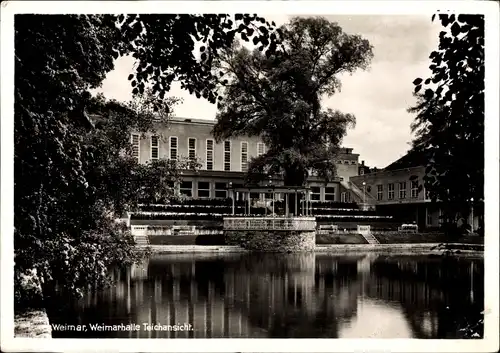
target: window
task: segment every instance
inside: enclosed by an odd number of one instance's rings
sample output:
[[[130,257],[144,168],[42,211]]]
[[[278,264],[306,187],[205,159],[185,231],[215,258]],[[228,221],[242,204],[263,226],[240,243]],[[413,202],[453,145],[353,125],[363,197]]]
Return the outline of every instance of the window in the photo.
[[[311,187],[311,201],[320,201],[320,187]]]
[[[379,201],[383,200],[383,185],[377,185],[377,200]]]
[[[260,142],[257,145],[258,151],[257,155],[260,156],[264,154],[265,154],[265,144]]]
[[[325,190],[325,201],[335,201],[335,187],[326,187]]]
[[[210,183],[208,182],[198,182],[198,198],[210,198]]]
[[[229,141],[224,141],[224,171],[230,171],[231,169],[231,142]]]
[[[248,169],[248,143],[246,142],[241,142],[241,170],[242,172],[246,172]]]
[[[196,138],[188,138],[188,157],[190,161],[194,161],[196,158]]]
[[[406,182],[400,182],[399,185],[399,198],[402,199],[406,198]]]
[[[360,171],[359,175],[364,175],[364,168],[361,168]]]
[[[173,136],[171,136],[170,139],[170,159],[173,160],[177,160],[178,154],[178,141],[177,137]]]
[[[214,141],[210,139],[206,141],[206,169],[209,170],[213,170],[213,166],[214,160],[213,162],[214,152]]]
[[[350,202],[351,202],[351,193],[349,192],[342,192],[341,195],[341,202],[345,203]]]
[[[215,198],[227,198],[227,184],[225,183],[215,183]]]
[[[139,143],[140,139],[140,135],[138,134],[132,134],[131,138],[132,148],[132,156],[138,159],[139,161],[140,151],[140,145]]]
[[[159,140],[158,136],[153,136],[155,135],[151,136],[151,148],[150,157],[152,160],[155,159],[157,160],[159,157]]]
[[[180,190],[181,194],[190,197],[192,197],[192,182],[190,181],[184,181],[181,183]]]
[[[391,183],[389,184],[388,185],[388,200],[393,200],[394,198],[394,185],[395,184]]]
[[[344,160],[344,164],[349,164],[349,160]]]
[[[353,159],[351,162],[352,165],[355,165],[356,163],[355,159],[354,161]]]
[[[418,196],[418,181],[411,181],[411,198],[417,198]]]
[[[337,160],[337,164],[342,164],[342,160]]]

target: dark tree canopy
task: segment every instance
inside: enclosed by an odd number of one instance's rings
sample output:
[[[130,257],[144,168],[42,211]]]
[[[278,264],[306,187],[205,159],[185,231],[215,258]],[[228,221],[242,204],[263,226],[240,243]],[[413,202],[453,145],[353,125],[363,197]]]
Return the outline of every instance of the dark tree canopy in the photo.
[[[428,160],[425,179],[425,187],[432,199],[443,202],[448,219],[458,214],[465,216],[469,213],[471,197],[479,203],[484,197],[484,32],[484,17],[480,15],[438,15],[439,19],[444,28],[439,37],[439,48],[430,54],[432,75],[426,79],[418,78],[413,82],[418,100],[416,105],[408,110],[416,115],[412,128],[416,136],[413,142],[413,149],[423,152]]]
[[[103,279],[110,264],[131,260],[131,241],[126,232],[115,224],[110,215],[133,203],[133,190],[145,198],[152,189],[147,177],[158,177],[175,181],[177,168],[162,160],[149,166],[138,166],[129,158],[123,158],[119,149],[130,141],[129,129],[133,126],[146,131],[151,125],[151,116],[140,109],[145,102],[150,112],[155,111],[169,115],[172,102],[165,95],[174,79],[192,93],[214,103],[217,98],[218,76],[212,74],[212,60],[238,36],[245,40],[259,41],[268,52],[275,50],[279,34],[263,19],[255,15],[236,15],[233,21],[229,15],[23,15],[15,15],[15,113],[14,204],[16,291],[20,290],[19,284],[24,273],[36,273],[46,286],[58,281],[71,292],[79,292],[82,287]],[[137,60],[136,72],[129,77],[135,95],[144,101],[134,106],[92,99],[88,91],[99,86],[105,77],[114,67],[114,60],[122,55],[133,55]],[[92,132],[85,117],[85,109],[105,111],[110,120]],[[194,44],[202,41],[200,60],[193,54]],[[169,197],[168,189],[160,193],[154,192],[154,198]]]
[[[228,80],[224,93],[224,100],[220,103],[214,134],[218,141],[239,135],[260,136],[267,145],[267,153],[251,160],[248,177],[262,178],[268,175],[283,175],[285,185],[303,185],[312,170],[328,181],[335,175],[334,157],[348,127],[354,125],[355,119],[353,115],[322,107],[321,97],[333,95],[340,90],[339,73],[354,73],[357,69],[367,69],[373,55],[369,42],[357,35],[346,35],[338,25],[323,18],[295,18],[280,29],[283,35],[281,49],[274,53],[264,53],[258,48],[252,52],[236,45],[219,57],[220,75]]]

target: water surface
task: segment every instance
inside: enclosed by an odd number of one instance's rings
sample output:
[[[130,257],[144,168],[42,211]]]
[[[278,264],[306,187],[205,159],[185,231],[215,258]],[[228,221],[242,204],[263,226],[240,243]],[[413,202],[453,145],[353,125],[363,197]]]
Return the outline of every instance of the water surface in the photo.
[[[102,291],[91,292],[79,301],[64,305],[64,298],[49,312],[51,323],[65,325],[86,325],[88,331],[53,330],[53,337],[76,338],[327,338],[461,338],[460,329],[478,320],[483,307],[483,260],[445,260],[441,258],[364,255],[348,256],[336,256],[325,254],[289,254],[285,255],[265,254],[187,254],[155,255],[142,264],[113,271],[117,284]],[[89,325],[139,325],[140,329],[120,331],[94,331]],[[184,331],[149,330],[144,326],[152,323],[190,327]]]

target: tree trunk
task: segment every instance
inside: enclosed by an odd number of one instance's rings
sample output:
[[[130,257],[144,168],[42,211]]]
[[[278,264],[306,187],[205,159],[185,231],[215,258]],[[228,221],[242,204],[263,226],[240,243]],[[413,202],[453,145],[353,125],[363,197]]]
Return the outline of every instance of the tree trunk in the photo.
[[[284,186],[297,187],[303,187],[307,180],[306,174],[306,170],[300,166],[294,165],[286,169],[285,168],[284,181]],[[300,214],[301,212],[300,202],[303,197],[299,192],[297,195],[297,201],[295,193],[290,193],[288,199],[288,206],[289,214],[292,214],[296,216]]]

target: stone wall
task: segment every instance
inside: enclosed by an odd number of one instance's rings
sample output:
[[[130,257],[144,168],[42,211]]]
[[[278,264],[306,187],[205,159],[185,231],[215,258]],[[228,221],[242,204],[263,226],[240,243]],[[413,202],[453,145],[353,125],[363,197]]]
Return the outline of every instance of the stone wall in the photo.
[[[315,247],[316,237],[315,231],[283,230],[224,230],[225,241],[227,245],[238,245],[244,248],[252,251],[273,252],[301,252],[314,251]]]

